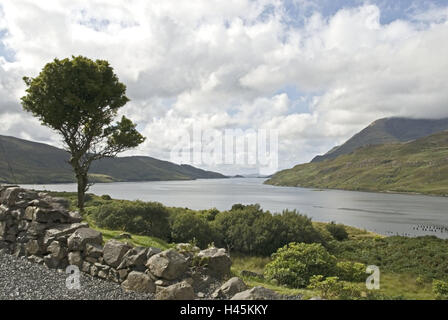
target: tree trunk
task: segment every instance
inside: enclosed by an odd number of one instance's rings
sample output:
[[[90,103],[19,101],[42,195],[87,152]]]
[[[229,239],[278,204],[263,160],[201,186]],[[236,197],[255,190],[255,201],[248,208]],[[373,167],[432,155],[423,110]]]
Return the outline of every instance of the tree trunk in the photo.
[[[84,211],[85,192],[87,191],[87,187],[88,183],[87,173],[77,173],[78,189],[78,207],[81,213],[85,212]]]

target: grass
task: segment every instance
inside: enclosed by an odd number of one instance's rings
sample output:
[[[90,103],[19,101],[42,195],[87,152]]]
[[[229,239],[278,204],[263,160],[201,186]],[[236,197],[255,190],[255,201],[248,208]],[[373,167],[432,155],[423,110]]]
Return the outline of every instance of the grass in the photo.
[[[407,238],[398,236],[392,237],[386,237],[353,227],[345,226],[349,239],[344,241],[335,241],[325,228],[326,223],[318,222],[313,222],[313,226],[322,234],[327,242],[328,250],[340,260],[363,262],[367,265],[373,264],[380,267],[381,275],[380,281],[381,289],[374,292],[379,298],[421,300],[434,299],[435,297],[432,292],[432,279],[448,279],[448,240],[444,240],[433,237]],[[231,269],[232,275],[242,278],[249,287],[260,286],[273,290],[280,294],[294,296],[300,295],[305,299],[320,295],[315,290],[290,288],[260,277],[241,276],[241,271],[246,270],[260,274],[264,273],[265,266],[270,262],[270,257],[247,255],[235,252],[231,252],[232,265]],[[108,200],[100,196],[89,194],[86,203],[86,213],[84,217],[91,227],[101,232],[105,241],[116,238],[125,231],[103,229],[95,225],[88,213],[91,209],[114,200]],[[135,246],[157,247],[163,250],[171,248],[175,245],[154,237],[132,234],[130,239],[119,239],[120,241],[129,242]],[[71,209],[75,209],[76,199],[76,193],[62,192],[52,192],[50,195],[68,198],[71,204]],[[360,288],[364,288],[364,283],[359,283]]]
[[[343,155],[333,159],[315,163],[310,163],[298,165],[291,169],[280,171],[264,183],[280,186],[294,186],[318,188],[384,192],[413,193],[428,194],[444,196],[448,196],[448,132],[442,132],[407,143],[389,144],[369,146],[360,148],[349,154]]]

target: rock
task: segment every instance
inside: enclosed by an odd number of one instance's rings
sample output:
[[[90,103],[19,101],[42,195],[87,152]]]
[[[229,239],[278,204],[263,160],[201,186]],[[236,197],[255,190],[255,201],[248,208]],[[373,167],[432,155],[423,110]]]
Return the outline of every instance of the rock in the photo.
[[[147,261],[147,248],[143,247],[134,247],[136,248],[132,248],[123,256],[121,264],[116,268],[118,269],[131,268],[136,270],[137,271],[144,271],[145,269],[145,264]]]
[[[103,250],[103,257],[105,262],[109,265],[113,267],[117,267],[121,262],[123,257],[131,248],[131,246],[125,243],[115,240],[110,240],[106,242],[106,243]]]
[[[19,199],[19,193],[25,190],[17,186],[13,186],[3,190],[0,194],[0,203],[1,203],[9,207],[11,207],[15,205],[16,201],[20,200]]]
[[[57,260],[62,260],[66,255],[66,249],[62,246],[60,242],[56,241],[54,241],[48,246],[47,250],[50,254],[51,256]]]
[[[216,248],[210,248],[203,250],[198,253],[198,257],[205,263],[206,263],[208,272],[213,276],[219,279],[221,279],[229,275],[230,275],[230,270],[232,262],[230,258],[227,254],[225,249],[221,248],[220,249]]]
[[[103,248],[101,245],[97,244],[93,244],[87,243],[86,246],[85,252],[86,256],[97,259],[103,255]]]
[[[126,290],[130,291],[134,291],[140,293],[155,293],[156,287],[153,280],[147,275],[141,272],[133,271],[128,275],[126,280],[122,283],[122,287]]]
[[[81,271],[86,273],[90,273],[90,269],[92,265],[91,263],[85,261],[82,263],[81,270]]]
[[[44,264],[49,268],[58,268],[59,264],[60,264],[60,260],[54,257],[50,254],[45,256],[44,257]]]
[[[247,287],[243,280],[237,277],[233,277],[226,282],[212,294],[213,299],[214,298],[229,298],[234,296],[234,295],[247,289]]]
[[[31,240],[30,240],[26,243],[25,248],[27,255],[31,255],[30,256],[34,255],[38,255],[42,254],[43,250],[43,247],[40,241],[38,240],[33,239]]]
[[[68,253],[68,263],[71,265],[75,265],[81,268],[83,264],[82,256],[80,251],[74,251]]]
[[[122,281],[126,280],[127,277],[129,273],[129,270],[127,269],[120,269],[122,270],[118,270],[118,276],[120,281]]]
[[[159,253],[163,251],[162,250],[158,248],[154,247],[151,247],[147,248],[147,259],[148,259],[154,255]]]
[[[183,256],[173,249],[169,249],[155,255],[154,255],[148,260],[146,265],[151,273],[157,277],[169,280],[174,280],[179,278],[184,275],[188,268],[187,260]]]
[[[80,223],[82,221],[82,217],[80,213],[77,211],[71,211],[67,214],[69,215],[69,219],[71,223]]]
[[[258,286],[251,289],[240,292],[234,295],[231,299],[232,300],[280,300],[280,295],[279,295],[275,292],[266,288],[259,286]]]
[[[80,228],[75,231],[68,239],[68,247],[70,251],[83,251],[87,244],[95,244],[102,245],[102,234],[99,232],[90,228]]]
[[[28,228],[28,234],[31,236],[35,237],[39,237],[44,235],[47,228],[49,228],[49,225],[34,221],[32,222],[31,222]]]
[[[30,255],[32,256],[28,256],[28,260],[34,263],[41,264],[45,263],[44,262],[44,259],[41,257],[39,257],[34,255]]]
[[[195,297],[193,287],[189,284],[183,281],[172,285],[165,288],[160,289],[155,298],[158,300],[194,300]]]

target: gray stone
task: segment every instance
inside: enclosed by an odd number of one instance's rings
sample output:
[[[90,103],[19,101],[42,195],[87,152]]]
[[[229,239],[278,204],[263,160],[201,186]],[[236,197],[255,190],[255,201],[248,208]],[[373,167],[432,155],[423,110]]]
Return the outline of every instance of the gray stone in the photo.
[[[90,228],[80,228],[75,231],[68,239],[68,247],[70,251],[83,251],[87,244],[97,244],[102,245],[102,234],[99,232]]]
[[[193,287],[189,284],[184,281],[172,285],[165,288],[161,288],[156,295],[155,299],[160,300],[194,300],[195,297]]]
[[[210,274],[211,275],[219,279],[223,278],[230,275],[230,271],[232,262],[225,249],[221,248],[220,249],[216,248],[209,248],[204,250],[203,250],[198,253],[198,257],[207,265],[207,269]]]
[[[26,243],[25,248],[27,255],[38,255],[42,254],[43,250],[43,246],[40,240],[33,239],[31,240],[30,240]]]
[[[234,295],[247,289],[247,287],[243,280],[237,277],[233,277],[227,281],[211,295],[214,298],[229,298],[234,296]]]
[[[106,242],[106,243],[103,250],[103,257],[105,262],[109,265],[113,267],[118,267],[121,262],[123,257],[131,248],[131,246],[125,243],[115,240],[110,240]]]
[[[75,231],[78,229],[84,228],[88,228],[88,224],[86,223],[73,223],[71,224],[57,224],[53,226],[49,229],[45,231],[44,241],[44,245],[48,245],[51,241],[56,239],[70,235]]]
[[[128,275],[126,280],[122,283],[122,286],[125,290],[138,292],[141,293],[155,293],[156,287],[153,280],[147,275],[141,272],[133,271]]]
[[[60,242],[56,241],[53,241],[47,248],[47,250],[53,258],[58,259],[56,260],[61,260],[65,257],[67,253],[66,248],[63,247]]]
[[[281,300],[280,295],[279,295],[275,292],[266,288],[259,286],[258,286],[251,289],[240,292],[234,295],[231,299],[232,300]]]
[[[130,268],[134,269],[138,271],[144,271],[145,267],[145,263],[147,262],[147,251],[148,249],[144,247],[134,247],[136,248],[132,248],[123,256],[122,261],[118,267],[116,268],[119,269]]]
[[[68,263],[71,265],[75,265],[79,267],[82,267],[83,263],[82,256],[80,251],[74,251],[68,253]]]
[[[148,248],[147,249],[147,257],[148,259],[154,255],[159,253],[163,251],[159,248],[154,247],[150,247]]]
[[[86,256],[94,258],[96,258],[96,259],[102,256],[103,254],[103,248],[101,245],[97,244],[92,244],[88,243],[86,246],[85,252]]]
[[[146,265],[152,274],[159,278],[163,278],[168,280],[172,280],[177,279],[184,275],[188,268],[188,264],[186,259],[180,254],[176,250],[170,249],[157,254],[152,256],[148,261]]]

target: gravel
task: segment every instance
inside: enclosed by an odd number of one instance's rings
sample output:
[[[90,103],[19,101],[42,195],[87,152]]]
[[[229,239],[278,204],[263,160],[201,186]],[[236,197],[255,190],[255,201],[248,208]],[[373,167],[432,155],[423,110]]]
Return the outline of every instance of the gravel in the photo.
[[[48,269],[46,266],[37,264],[29,261],[23,257],[17,258],[11,255],[0,252],[0,300],[144,300],[153,299],[153,296],[148,294],[140,294],[133,292],[126,292],[116,283],[96,278],[81,272],[80,279],[80,289],[67,289],[66,284],[66,280],[69,275],[65,274],[65,270]]]

